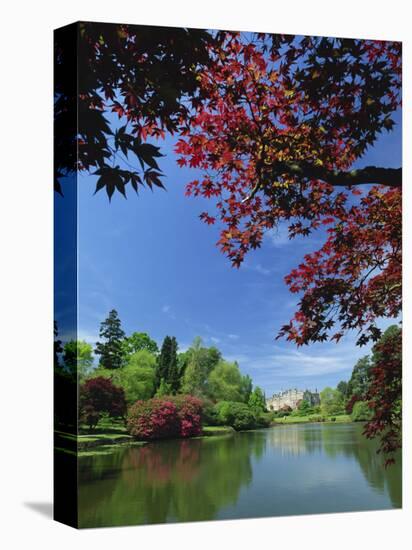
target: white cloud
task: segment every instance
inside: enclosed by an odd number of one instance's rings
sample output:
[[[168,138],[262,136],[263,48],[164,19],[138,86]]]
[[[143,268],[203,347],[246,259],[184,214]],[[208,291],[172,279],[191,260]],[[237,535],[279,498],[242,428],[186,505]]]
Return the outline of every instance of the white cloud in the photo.
[[[274,357],[273,366],[277,368],[281,367],[290,377],[313,376],[318,376],[346,371],[354,366],[347,360],[349,359],[336,350],[336,353],[328,355],[316,355],[304,353],[299,351],[295,351],[277,355]]]
[[[279,223],[277,227],[271,229],[265,233],[265,238],[267,238],[273,246],[277,248],[285,246],[291,243],[291,240],[289,239],[288,226],[286,223]]]
[[[232,340],[237,340],[239,339],[239,335],[235,334],[228,334],[228,338]]]
[[[265,354],[256,349],[256,354],[248,352],[241,358],[243,370],[251,372],[256,379],[266,387],[281,381],[288,386],[294,386],[294,380],[301,379],[313,379],[333,375],[349,375],[354,365],[359,358],[369,353],[369,349],[356,347],[354,338],[348,338],[347,343],[333,344],[320,344],[308,351],[289,349],[282,346],[273,346],[269,352]]]
[[[254,271],[262,275],[267,276],[274,272],[275,270],[261,266],[263,265],[259,263],[257,264],[252,264],[248,262],[244,261],[243,266],[245,269],[249,270]]]
[[[211,336],[213,337],[210,337],[210,339],[213,343],[217,344],[221,342],[221,340],[219,338],[215,337]]]
[[[170,306],[168,305],[164,305],[162,308],[162,312],[165,313],[169,313],[170,311]]]

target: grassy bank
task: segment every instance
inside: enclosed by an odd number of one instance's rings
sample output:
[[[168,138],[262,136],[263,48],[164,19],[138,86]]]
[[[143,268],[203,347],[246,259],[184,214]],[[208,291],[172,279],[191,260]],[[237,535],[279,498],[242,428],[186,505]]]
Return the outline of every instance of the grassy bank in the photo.
[[[137,441],[127,433],[125,426],[120,422],[104,419],[97,428],[91,430],[85,425],[80,426],[80,432],[78,436],[62,431],[56,431],[56,447],[62,451],[74,455],[77,453],[81,456],[92,456],[90,455],[112,452],[117,448],[124,445],[133,446],[145,445],[147,441]],[[202,433],[199,437],[207,437],[229,435],[236,432],[231,426],[203,426]]]
[[[352,421],[350,415],[342,414],[328,417],[324,417],[324,420],[320,420],[315,417],[318,415],[302,416],[294,416],[292,415],[281,418],[277,418],[273,419],[272,424],[295,424],[316,422],[337,423],[344,423]]]
[[[106,419],[95,430],[91,431],[85,426],[81,426],[81,432],[78,436],[64,432],[56,432],[56,447],[62,451],[71,454],[81,456],[91,456],[111,453],[122,446],[141,446],[146,444],[146,441],[137,441],[127,433],[124,424]],[[204,426],[202,429],[202,434],[195,438],[213,438],[219,436],[226,436],[235,434],[236,432],[233,427],[227,426]],[[312,423],[316,422],[313,415],[311,416],[289,416],[282,418],[277,418],[273,420],[271,425]],[[337,416],[326,417],[323,423],[342,423],[351,422],[351,417],[348,415],[335,415]]]
[[[103,418],[95,430],[91,430],[85,425],[81,425],[79,430],[80,432],[78,436],[69,433],[61,432],[56,432],[56,447],[65,452],[82,456],[112,452],[121,446],[128,445],[138,446],[148,443],[144,441],[137,441],[127,433],[126,428],[123,422],[107,418]],[[273,419],[271,425],[312,423],[321,421],[319,415],[297,416],[291,415],[285,417]],[[201,435],[196,437],[204,438],[211,437],[232,435],[236,433],[233,427],[227,426],[209,426],[203,426]],[[351,422],[351,416],[342,414],[334,416],[324,417],[323,423],[340,423]]]
[[[202,436],[208,437],[207,436],[225,435],[234,434],[235,432],[234,428],[229,426],[204,426],[202,429]]]

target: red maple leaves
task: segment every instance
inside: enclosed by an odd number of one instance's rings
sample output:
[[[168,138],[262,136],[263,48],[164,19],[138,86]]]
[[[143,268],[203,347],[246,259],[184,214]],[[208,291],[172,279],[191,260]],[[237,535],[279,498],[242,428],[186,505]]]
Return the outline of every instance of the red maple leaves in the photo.
[[[247,252],[260,246],[265,232],[284,221],[288,223],[290,237],[309,234],[322,225],[328,226],[328,238],[320,250],[305,257],[304,262],[285,279],[291,290],[302,294],[299,310],[290,324],[283,327],[280,334],[299,344],[331,338],[338,340],[346,330],[354,329],[360,332],[359,343],[378,338],[380,334],[375,322],[379,316],[396,316],[400,309],[400,253],[401,190],[374,186],[356,204],[356,196],[362,193],[353,188],[338,192],[327,176],[350,168],[383,129],[391,129],[391,114],[400,103],[400,45],[396,43],[299,37],[279,37],[262,35],[247,43],[237,32],[220,35],[219,48],[210,50],[213,61],[198,77],[200,99],[176,147],[179,165],[203,169],[204,177],[188,183],[185,194],[215,199],[215,212],[201,214],[201,219],[210,225],[218,220],[222,228],[218,245],[236,267],[240,266]],[[325,170],[325,178],[315,177],[307,170],[307,166]]]
[[[380,334],[375,322],[381,317],[397,317],[401,310],[401,196],[400,190],[385,190],[375,186],[358,204],[336,216],[333,226],[328,229],[328,238],[320,250],[305,257],[303,263],[284,279],[293,293],[303,293],[299,311],[290,324],[283,326],[280,334],[300,344],[327,339],[331,333],[331,339],[338,341],[346,330],[355,330],[361,333],[357,343],[364,344],[370,339],[376,340]]]
[[[374,362],[370,374],[371,378],[366,398],[373,413],[372,419],[366,423],[364,434],[369,438],[380,437],[380,444],[378,452],[382,452],[386,457],[385,464],[386,466],[395,462],[394,456],[397,450],[401,448],[402,434],[402,332],[398,327],[392,326],[387,329],[381,339],[373,348],[373,356]]]

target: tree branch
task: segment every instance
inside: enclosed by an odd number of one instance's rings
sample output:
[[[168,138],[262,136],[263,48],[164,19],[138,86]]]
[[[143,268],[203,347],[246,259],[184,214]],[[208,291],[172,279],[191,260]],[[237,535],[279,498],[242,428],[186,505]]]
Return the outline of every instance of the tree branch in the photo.
[[[402,187],[402,168],[392,169],[394,168],[384,168],[373,166],[369,166],[364,168],[348,171],[329,170],[321,166],[316,166],[308,162],[278,162],[274,167],[274,171],[276,175],[280,175],[284,174],[292,176],[300,176],[306,179],[320,179],[334,186],[346,186],[368,184],[379,184],[392,187]]]
[[[321,166],[316,166],[308,162],[301,161],[295,162],[278,162],[273,165],[273,177],[286,176],[291,176],[300,177],[306,179],[318,179],[335,186],[347,186],[373,184],[379,184],[400,189],[402,185],[402,168],[383,168],[374,166],[370,166],[363,168],[349,171],[329,170]],[[258,182],[253,189],[248,197],[242,201],[247,202],[255,196],[258,191],[264,187],[263,182]]]

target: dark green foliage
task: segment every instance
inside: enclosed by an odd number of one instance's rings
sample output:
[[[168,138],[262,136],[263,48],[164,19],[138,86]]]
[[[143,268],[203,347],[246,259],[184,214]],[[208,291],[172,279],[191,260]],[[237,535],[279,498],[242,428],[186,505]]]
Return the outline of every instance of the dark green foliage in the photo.
[[[285,404],[282,408],[277,411],[279,416],[289,416],[293,411],[293,410],[290,406],[286,405]]]
[[[161,350],[157,360],[156,379],[156,387],[159,388],[162,382],[168,385],[168,390],[175,394],[178,390],[180,385],[180,374],[178,366],[177,352],[178,346],[177,341],[175,337],[166,336],[163,342]]]
[[[353,369],[351,377],[348,383],[347,390],[347,396],[350,397],[354,395],[358,396],[361,400],[366,394],[368,389],[370,376],[371,361],[368,355],[358,360]]]
[[[159,352],[157,344],[147,333],[138,332],[134,332],[129,336],[124,339],[123,344],[123,348],[126,355],[130,355],[134,353],[142,350],[146,350],[155,355]]]
[[[253,383],[251,377],[247,374],[244,376],[242,376],[241,385],[241,389],[240,389],[242,397],[242,401],[246,403],[248,403],[252,391],[253,385]]]
[[[123,341],[125,334],[121,327],[121,323],[117,311],[113,309],[110,312],[106,320],[101,323],[99,335],[104,341],[96,343],[95,354],[100,355],[100,360],[99,365],[106,369],[116,369],[122,367],[124,359]]]
[[[286,405],[285,404],[282,408],[276,411],[272,411],[272,413],[271,413],[273,418],[282,418],[288,416],[289,416],[292,414],[293,410],[290,406]]]
[[[324,415],[335,415],[344,413],[344,402],[342,394],[338,390],[327,387],[320,393],[321,405],[321,410]]]
[[[76,377],[83,378],[91,371],[93,364],[93,350],[91,345],[84,341],[76,340],[72,340],[65,343],[63,350],[63,355],[62,357],[65,370],[72,373]]]
[[[381,338],[373,347],[372,362],[372,367],[369,372],[370,382],[366,398],[369,406],[373,411],[372,417],[366,424],[364,433],[368,438],[380,437],[379,451],[385,454],[385,464],[388,465],[394,462],[395,452],[402,447],[402,331],[400,327],[392,325],[384,333]]]
[[[348,382],[344,381],[340,381],[337,386],[337,390],[344,396],[342,397],[347,397],[348,391]]]
[[[312,406],[307,400],[303,399],[302,399],[299,404],[297,408],[292,414],[295,416],[307,416],[315,413],[315,407]]]
[[[56,190],[60,191],[59,178],[75,170],[76,165],[99,176],[96,191],[104,188],[110,198],[116,190],[125,196],[127,183],[137,192],[139,186],[163,187],[160,178],[161,174],[156,159],[161,156],[159,148],[152,144],[145,143],[148,137],[164,136],[165,131],[175,131],[188,114],[190,106],[183,98],[194,98],[198,85],[196,78],[199,68],[210,62],[207,47],[213,40],[211,35],[201,30],[82,22],[77,24],[78,44],[77,57],[68,55],[57,39],[62,35],[56,35],[56,50],[55,59],[56,85],[55,116],[59,139],[55,149],[56,169]],[[116,113],[120,120],[118,129],[109,120],[104,111]],[[77,117],[67,115],[75,112],[77,103],[79,112],[79,128],[73,124]],[[120,165],[126,158],[133,168],[121,170]],[[67,156],[68,145],[76,144],[76,137],[79,138],[72,154]],[[78,82],[74,78],[77,62]]]
[[[259,427],[259,423],[254,412],[245,404],[237,402],[221,401],[215,405],[214,409],[216,418],[219,424],[224,425],[231,426],[236,430],[245,430]]]
[[[213,401],[207,398],[203,398],[202,419],[202,425],[205,426],[212,425],[216,425],[218,422],[216,417],[215,404]]]
[[[394,461],[395,452],[401,447],[402,433],[402,332],[400,327],[392,325],[384,333],[372,349],[372,357],[366,356],[360,359],[354,366],[347,388],[346,412],[351,415],[352,421],[366,421],[364,433],[368,438],[380,437],[379,452],[384,453],[386,466]]]
[[[265,412],[260,412],[256,414],[256,427],[260,428],[264,428],[269,427],[273,419],[273,417],[271,413]]]
[[[309,417],[309,421],[312,422],[324,422],[328,419],[325,416],[321,415],[315,415],[311,417]]]

